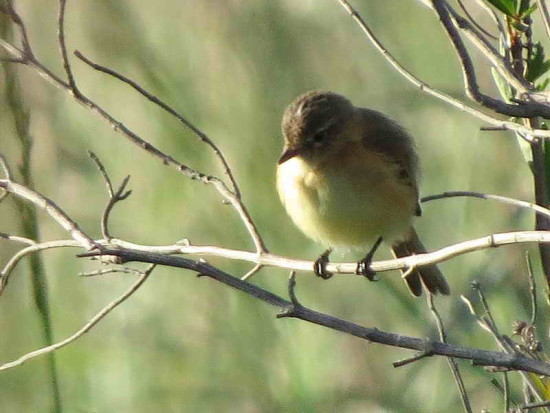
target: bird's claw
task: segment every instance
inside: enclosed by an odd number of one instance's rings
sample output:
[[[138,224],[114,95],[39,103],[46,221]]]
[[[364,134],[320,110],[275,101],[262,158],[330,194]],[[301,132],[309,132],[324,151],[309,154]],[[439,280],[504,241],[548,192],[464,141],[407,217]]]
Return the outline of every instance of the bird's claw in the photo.
[[[372,256],[368,256],[361,260],[357,263],[356,274],[359,275],[365,276],[369,281],[377,281],[380,279],[376,276],[376,272],[372,270],[370,266],[372,262]]]
[[[372,260],[375,253],[380,245],[382,241],[382,237],[379,237],[374,244],[371,249],[362,260],[357,263],[356,274],[364,276],[371,281],[377,281],[380,279],[376,276],[376,272],[371,269]]]
[[[326,270],[326,267],[329,262],[329,256],[332,251],[331,249],[327,249],[324,253],[322,253],[318,259],[314,263],[313,269],[315,274],[322,279],[326,280],[332,277],[334,274]]]

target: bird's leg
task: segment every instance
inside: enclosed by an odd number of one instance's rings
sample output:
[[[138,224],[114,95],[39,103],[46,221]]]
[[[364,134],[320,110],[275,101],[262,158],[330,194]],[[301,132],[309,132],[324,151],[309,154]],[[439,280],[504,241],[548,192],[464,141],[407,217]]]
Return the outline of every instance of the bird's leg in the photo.
[[[356,274],[365,276],[371,281],[379,281],[375,276],[376,274],[370,267],[374,255],[380,245],[382,241],[382,237],[380,236],[369,251],[364,258],[357,263]]]
[[[332,277],[333,275],[332,273],[327,271],[326,267],[329,262],[329,256],[333,249],[329,248],[319,256],[319,257],[314,263],[314,272],[317,276],[322,278],[322,279],[326,280]]]

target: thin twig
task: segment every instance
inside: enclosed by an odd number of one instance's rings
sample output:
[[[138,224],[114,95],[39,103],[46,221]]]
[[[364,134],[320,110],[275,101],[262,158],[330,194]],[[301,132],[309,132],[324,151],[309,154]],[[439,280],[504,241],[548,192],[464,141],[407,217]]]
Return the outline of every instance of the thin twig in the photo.
[[[498,195],[481,193],[470,191],[448,191],[443,193],[422,197],[420,201],[422,203],[440,199],[458,197],[468,197],[480,199],[493,200],[506,204],[516,206],[520,208],[528,209],[532,210],[536,213],[550,218],[550,210],[536,204],[516,199]]]
[[[16,58],[22,63],[26,64],[28,59],[34,59],[34,55],[31,48],[29,39],[27,31],[22,19],[18,13],[15,10],[13,6],[13,0],[6,0],[6,8],[0,8],[0,12],[7,14],[18,27],[21,33],[21,41],[23,49],[23,53],[21,57]]]
[[[501,39],[505,39],[506,37],[506,32],[504,27],[501,21],[493,9],[487,4],[486,0],[475,0],[479,7],[480,7],[491,17],[497,27],[498,28]]]
[[[466,390],[457,362],[451,358],[446,358],[452,373],[459,392],[464,409],[467,413],[472,413],[472,410],[469,398],[467,394]],[[445,343],[447,342],[447,338],[444,326],[440,315],[434,303],[432,294],[428,293],[427,298],[428,306],[434,317],[438,329],[441,342]]]
[[[529,289],[531,300],[531,315],[530,324],[535,326],[537,317],[537,298],[536,281],[534,275],[532,264],[530,258],[529,252],[526,250],[525,256],[528,275],[529,285]]]
[[[12,235],[1,232],[0,233],[0,239],[22,243],[28,245],[34,245],[38,242],[29,238],[17,236]]]
[[[210,146],[213,151],[220,161],[222,165],[224,172],[228,177],[232,185],[232,189],[236,197],[241,200],[241,193],[238,185],[230,167],[225,157],[222,152],[214,142],[202,131],[184,117],[172,107],[154,95],[147,91],[132,80],[111,69],[93,62],[82,54],[80,51],[76,50],[74,53],[76,57],[83,61],[94,69],[109,75],[129,85],[149,100],[157,105],[173,116],[195,134],[203,142]]]
[[[140,148],[146,151],[151,155],[159,159],[166,165],[170,165],[190,179],[199,181],[205,184],[210,184],[219,192],[221,196],[231,204],[240,217],[251,238],[258,253],[262,253],[268,251],[261,236],[246,207],[230,188],[221,180],[216,177],[207,175],[191,168],[186,165],[179,162],[169,155],[164,153],[143,139],[120,122],[111,116],[108,112],[81,93],[76,94],[71,92],[71,86],[58,77],[49,70],[33,57],[28,57],[25,63],[36,71],[43,78],[58,88],[70,93],[76,101],[96,114],[103,120],[112,126],[115,131],[119,133]],[[24,53],[20,50],[4,40],[0,38],[0,45],[13,57],[20,58],[24,58]]]
[[[124,200],[131,194],[131,190],[126,191],[126,187],[129,181],[130,175],[125,178],[116,192],[114,191],[110,177],[108,175],[104,166],[98,157],[92,151],[88,151],[89,155],[96,164],[105,182],[109,196],[109,200],[103,212],[101,220],[101,229],[103,237],[107,240],[112,239],[108,227],[108,220],[112,209],[117,202]]]
[[[514,122],[505,121],[494,118],[442,92],[435,89],[415,76],[396,60],[393,56],[382,44],[370,28],[355,9],[351,6],[347,0],[337,0],[348,12],[375,47],[391,65],[395,69],[411,83],[417,87],[422,91],[443,101],[448,104],[477,118],[492,125],[505,129],[522,133],[529,137],[533,136],[550,138],[550,131],[540,130],[532,130]]]
[[[151,273],[155,266],[152,264],[130,288],[119,297],[106,306],[86,323],[82,328],[69,337],[50,346],[45,347],[32,352],[28,353],[14,361],[6,363],[0,366],[0,371],[6,370],[20,365],[33,358],[47,354],[57,350],[73,342],[81,337],[91,329],[113,310],[131,296],[144,283]]]
[[[487,36],[495,40],[498,40],[498,38],[490,33],[486,30],[474,19],[463,2],[463,0],[458,0],[458,3],[460,7],[469,20],[479,31],[483,33]]]
[[[106,206],[102,215],[101,224],[102,235],[106,240],[110,240],[112,238],[109,231],[108,226],[108,220],[112,209],[116,203],[125,200],[133,192],[130,190],[126,190],[126,187],[129,181],[130,177],[128,174],[123,180],[121,184],[117,190],[113,194],[110,198]]]
[[[503,78],[514,88],[521,93],[527,94],[534,91],[532,85],[516,73],[508,60],[505,59],[490,42],[485,39],[482,34],[465,19],[461,16],[450,6],[448,2],[444,2],[456,28],[461,30],[471,42],[492,65]],[[525,104],[525,101],[521,100],[516,103]]]
[[[133,268],[127,267],[120,268],[109,268],[105,269],[86,272],[82,272],[78,273],[78,276],[85,277],[95,277],[109,274],[122,273],[138,275],[142,274],[142,271]]]
[[[486,95],[481,92],[476,78],[475,69],[469,53],[464,44],[453,22],[450,11],[451,9],[447,2],[442,0],[431,0],[433,6],[459,58],[464,78],[465,88],[469,97],[483,106],[503,115],[525,118],[530,118],[540,116],[550,119],[550,107],[533,102],[528,104],[516,105],[511,105],[499,100]]]
[[[6,179],[11,181],[13,178],[12,174],[6,159],[4,155],[0,152],[0,166],[4,174],[5,178]],[[9,193],[7,190],[3,190],[1,194],[0,195],[0,202],[1,202],[7,197]]]
[[[550,407],[550,401],[547,400],[542,402],[536,403],[531,403],[520,407],[521,410],[525,410],[526,411],[541,408],[546,407]]]
[[[517,348],[517,344],[511,340],[508,336],[500,334],[499,330],[493,317],[489,305],[481,288],[478,282],[473,281],[471,285],[476,292],[484,309],[486,316],[481,317],[473,310],[473,306],[469,305],[473,315],[478,319],[478,323],[488,331],[493,337],[502,350],[511,355],[521,354]],[[540,401],[544,400],[544,397],[541,393],[541,391],[533,381],[532,377],[528,374],[524,372],[520,372],[524,383],[529,389]],[[462,300],[466,301],[464,296]]]
[[[95,153],[91,151],[87,151],[88,154],[92,160],[93,160],[101,174],[105,182],[109,195],[111,198],[114,196],[114,192],[111,180],[110,179],[103,164],[99,158]]]
[[[14,255],[10,259],[5,265],[0,272],[0,294],[1,296],[8,283],[11,275],[18,263],[25,257],[33,253],[44,250],[61,248],[66,247],[77,247],[82,248],[82,244],[73,240],[63,240],[61,241],[52,241],[41,243],[36,243],[19,251]]]
[[[80,243],[85,248],[89,250],[100,247],[94,241],[79,228],[78,224],[74,221],[60,208],[51,200],[36,192],[24,186],[9,180],[0,180],[0,187],[17,196],[31,202],[42,209],[46,212],[71,235],[71,237]]]
[[[257,273],[263,268],[263,265],[256,263],[253,268],[240,278],[244,281],[248,280]]]
[[[102,252],[88,252],[78,256],[83,257],[93,257],[102,254],[117,256],[122,263],[133,262],[144,262],[148,263],[188,269],[201,275],[209,277],[283,310],[293,309],[287,316],[303,320],[370,341],[387,345],[421,351],[425,351],[427,346],[426,340],[382,331],[373,327],[366,327],[311,310],[301,305],[297,306],[275,294],[233,276],[205,262],[173,256],[118,249],[106,249]],[[429,343],[429,347],[434,355],[439,355],[472,360],[474,364],[508,368],[550,376],[550,364],[545,362],[531,359],[519,353],[513,354],[469,348],[435,341]]]
[[[65,20],[66,0],[59,0],[58,23],[58,42],[61,54],[63,65],[70,87],[71,91],[76,95],[80,93],[78,89],[71,69],[66,47],[65,40],[64,26]]]

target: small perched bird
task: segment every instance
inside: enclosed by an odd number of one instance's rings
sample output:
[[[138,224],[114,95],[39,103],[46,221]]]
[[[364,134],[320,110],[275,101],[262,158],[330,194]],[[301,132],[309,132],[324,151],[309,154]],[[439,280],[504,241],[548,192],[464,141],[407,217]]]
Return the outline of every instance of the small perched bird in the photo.
[[[357,273],[373,279],[370,263],[376,249],[382,240],[389,243],[395,256],[400,257],[426,252],[412,225],[413,217],[421,215],[418,190],[418,159],[412,138],[403,128],[380,112],[355,106],[345,97],[329,91],[311,91],[300,96],[286,108],[282,122],[285,145],[277,167],[277,187],[280,198],[292,220],[304,234],[330,248],[316,262],[314,269],[318,276],[328,278],[331,274],[324,270],[332,247],[363,248],[372,247],[366,257],[358,263]],[[450,289],[444,277],[435,265],[415,269],[406,275],[405,280],[411,292],[416,296],[422,295],[422,283],[432,293],[450,294]]]

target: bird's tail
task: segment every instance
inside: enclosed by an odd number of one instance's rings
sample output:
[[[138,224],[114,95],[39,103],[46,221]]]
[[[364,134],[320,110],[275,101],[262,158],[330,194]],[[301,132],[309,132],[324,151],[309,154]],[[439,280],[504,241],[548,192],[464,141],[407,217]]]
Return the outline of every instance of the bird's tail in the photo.
[[[450,288],[445,278],[436,265],[429,265],[414,269],[404,279],[413,295],[418,296],[422,295],[422,284],[424,284],[429,291],[434,294],[450,295]],[[394,255],[398,258],[406,257],[415,254],[419,254],[427,252],[424,246],[418,237],[416,232],[413,227],[407,240],[395,242],[391,247]]]

